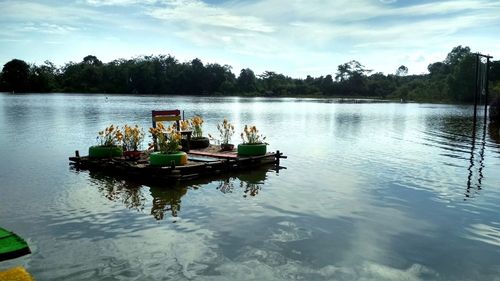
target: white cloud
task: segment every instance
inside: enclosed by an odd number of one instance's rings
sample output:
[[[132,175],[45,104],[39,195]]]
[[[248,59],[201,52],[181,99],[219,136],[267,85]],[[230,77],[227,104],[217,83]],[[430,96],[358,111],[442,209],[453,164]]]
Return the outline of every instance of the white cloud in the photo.
[[[430,43],[442,43],[449,37],[466,29],[497,22],[496,16],[500,11],[500,4],[488,3],[480,0],[447,1],[430,4],[424,4],[399,8],[393,8],[374,2],[361,0],[345,1],[294,1],[287,5],[278,0],[250,2],[237,2],[233,4],[214,7],[200,1],[192,0],[166,1],[166,6],[148,11],[151,16],[169,23],[174,23],[184,26],[176,34],[201,46],[218,45],[223,41],[228,49],[238,52],[258,52],[263,51],[276,52],[273,48],[255,51],[254,45],[265,46],[287,46],[291,49],[317,51],[332,49],[338,50],[340,45],[346,44],[356,47],[375,48],[405,48],[410,47],[421,48]]]
[[[481,0],[453,0],[411,5],[400,2],[387,5],[394,1],[348,0],[329,1],[317,0],[302,1],[268,0],[246,1],[236,0],[211,4],[198,0],[77,0],[76,4],[44,4],[40,2],[20,1],[0,1],[3,17],[0,21],[11,30],[0,32],[0,39],[31,40],[35,35],[54,36],[69,34],[91,41],[97,49],[98,43],[112,37],[119,38],[121,43],[129,47],[131,56],[141,53],[164,52],[188,57],[211,58],[214,62],[229,61],[257,70],[272,70],[295,76],[331,74],[338,64],[355,59],[377,71],[392,72],[394,67],[405,63],[411,70],[425,71],[427,62],[439,52],[443,58],[455,45],[468,45],[480,51],[496,52],[498,43],[491,35],[500,31],[499,15],[500,11],[500,2]],[[418,52],[424,55],[419,60],[400,60]],[[489,28],[488,39],[482,32],[483,28]],[[47,38],[47,41],[59,41],[59,38]],[[110,6],[118,6],[120,9],[105,9]],[[21,31],[12,36],[12,31]],[[325,69],[334,69],[325,74]],[[16,43],[10,40],[12,48]],[[125,47],[122,53],[127,54]]]
[[[71,26],[64,25],[60,25],[48,23],[39,23],[41,24],[33,23],[28,23],[22,25],[18,27],[18,31],[21,32],[33,32],[33,31],[41,33],[54,34],[61,34],[59,35],[66,34],[72,32],[74,32],[78,30],[78,28]]]
[[[34,2],[24,1],[6,1],[4,2],[0,2],[0,9],[2,12],[2,21],[13,22],[35,22],[39,21],[44,22],[51,22],[59,24],[63,24],[74,23],[81,19],[94,19],[103,18],[103,15],[98,12],[87,9],[81,9],[75,6],[68,5],[56,6]]]
[[[125,6],[141,4],[152,4],[158,1],[154,0],[86,0],[85,3],[86,3],[93,6]]]
[[[435,2],[410,6],[402,8],[397,8],[387,11],[387,15],[399,16],[421,16],[453,14],[457,12],[464,12],[467,14],[481,14],[495,15],[500,7],[500,3],[482,0],[457,0],[455,1],[445,1]]]
[[[213,7],[201,1],[191,0],[178,0],[167,2],[165,7],[161,8],[153,8],[147,13],[155,18],[162,20],[179,22],[191,26],[195,25],[201,28],[209,26],[213,26],[237,30],[243,30],[259,32],[270,32],[274,31],[274,28],[257,17],[239,15],[231,12],[226,9]]]

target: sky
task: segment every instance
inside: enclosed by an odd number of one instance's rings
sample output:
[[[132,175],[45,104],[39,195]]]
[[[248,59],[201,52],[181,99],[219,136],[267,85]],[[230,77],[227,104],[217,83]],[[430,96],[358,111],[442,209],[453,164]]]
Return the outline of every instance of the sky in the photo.
[[[494,61],[500,58],[500,0],[451,0],[447,1],[415,0],[176,0],[48,0],[44,1],[0,0],[0,66],[15,58],[41,65],[46,59],[60,66],[70,62],[80,62],[86,55],[94,55],[105,63],[119,58],[129,59],[144,55],[170,54],[182,62],[198,58],[204,63],[229,64],[236,75],[244,68],[250,68],[257,74],[272,70],[296,78],[314,77],[336,73],[338,65],[355,60],[374,72],[394,73],[401,64],[407,66],[410,74],[427,73],[427,66],[431,63],[444,60],[453,47],[460,45],[470,47],[472,51],[492,55]]]

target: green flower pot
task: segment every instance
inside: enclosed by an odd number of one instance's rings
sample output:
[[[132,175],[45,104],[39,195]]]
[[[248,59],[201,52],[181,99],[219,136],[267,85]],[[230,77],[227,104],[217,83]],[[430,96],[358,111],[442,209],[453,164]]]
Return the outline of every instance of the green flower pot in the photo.
[[[116,146],[93,146],[89,147],[89,157],[94,158],[102,158],[119,157],[123,156],[123,151],[122,147]]]
[[[260,143],[262,144],[239,144],[237,150],[238,155],[241,156],[254,156],[265,155],[267,151],[267,144],[266,144]]]
[[[174,162],[176,166],[185,165],[187,162],[187,155],[185,152],[179,151],[180,152],[172,153],[168,154],[159,152],[154,152],[150,154],[149,162],[151,166],[169,166]]]

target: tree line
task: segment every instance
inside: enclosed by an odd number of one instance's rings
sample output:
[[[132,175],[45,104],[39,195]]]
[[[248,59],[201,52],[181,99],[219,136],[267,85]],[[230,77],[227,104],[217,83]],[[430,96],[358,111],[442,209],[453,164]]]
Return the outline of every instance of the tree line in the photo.
[[[237,77],[232,71],[231,66],[214,63],[205,64],[198,58],[188,62],[180,62],[172,55],[145,56],[129,59],[119,59],[104,64],[94,55],[85,56],[81,62],[70,62],[59,68],[49,61],[45,61],[43,65],[29,64],[19,59],[13,59],[5,64],[0,75],[0,92],[19,92],[116,93],[176,95],[228,95],[282,97],[360,97],[397,99],[419,101],[431,101],[468,103],[473,101],[475,82],[476,57],[469,47],[457,46],[451,50],[444,61],[432,63],[428,67],[429,74],[408,75],[408,68],[402,64],[393,74],[385,74],[367,69],[360,62],[353,60],[338,66],[334,75],[330,74],[318,77],[307,76],[304,80],[269,71],[257,75],[249,68],[241,69]],[[491,61],[490,66],[490,89],[493,94],[500,94],[500,61]]]

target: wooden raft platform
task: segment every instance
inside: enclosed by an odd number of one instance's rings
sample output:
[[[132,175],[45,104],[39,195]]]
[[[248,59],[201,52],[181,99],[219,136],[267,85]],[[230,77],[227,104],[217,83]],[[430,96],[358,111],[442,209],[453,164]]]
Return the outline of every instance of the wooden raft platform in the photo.
[[[272,164],[279,166],[280,158],[288,158],[278,151],[259,156],[243,157],[239,157],[235,151],[219,151],[218,147],[212,146],[205,149],[193,150],[188,151],[188,162],[186,165],[178,166],[173,165],[160,167],[149,165],[149,153],[142,153],[140,158],[132,160],[124,157],[102,158],[90,158],[86,156],[81,158],[77,150],[74,157],[69,157],[70,162],[75,168],[83,170],[91,170],[104,172],[132,178],[150,181],[161,181],[178,182],[227,173],[240,170],[251,170],[261,166]]]

